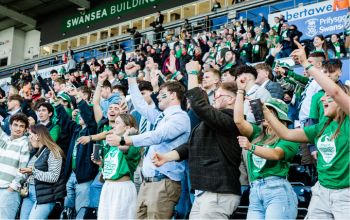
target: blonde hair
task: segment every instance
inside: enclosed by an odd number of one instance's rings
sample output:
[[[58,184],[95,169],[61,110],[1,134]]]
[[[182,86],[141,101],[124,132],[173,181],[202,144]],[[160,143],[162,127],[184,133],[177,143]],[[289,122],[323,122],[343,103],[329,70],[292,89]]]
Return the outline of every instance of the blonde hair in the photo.
[[[65,157],[64,153],[60,147],[56,144],[50,135],[49,131],[48,130],[45,126],[41,124],[37,124],[30,127],[30,131],[35,134],[38,135],[39,141],[45,146],[53,153],[55,158],[59,158],[60,156],[63,158]]]

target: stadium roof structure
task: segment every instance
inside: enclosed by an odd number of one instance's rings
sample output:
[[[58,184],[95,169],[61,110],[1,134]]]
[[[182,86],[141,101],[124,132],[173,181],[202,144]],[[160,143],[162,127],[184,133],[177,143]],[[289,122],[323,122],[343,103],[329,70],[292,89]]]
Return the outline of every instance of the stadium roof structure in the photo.
[[[12,27],[14,27],[21,30],[26,31],[32,30],[36,28],[38,22],[53,13],[71,7],[77,7],[77,10],[81,9],[82,10],[90,8],[90,0],[0,0],[0,31]]]

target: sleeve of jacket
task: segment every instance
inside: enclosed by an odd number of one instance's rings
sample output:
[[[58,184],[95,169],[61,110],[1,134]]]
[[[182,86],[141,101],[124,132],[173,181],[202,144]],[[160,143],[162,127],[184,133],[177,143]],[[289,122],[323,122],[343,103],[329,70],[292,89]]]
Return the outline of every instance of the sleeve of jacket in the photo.
[[[80,126],[74,122],[76,121],[71,120],[69,116],[64,108],[60,103],[59,105],[55,107],[56,112],[58,120],[58,123],[57,123],[61,128],[61,129],[65,131],[66,134],[68,134],[72,135],[76,127],[76,126]]]
[[[197,87],[188,91],[186,95],[190,102],[190,105],[193,111],[195,112],[199,119],[214,129],[225,132],[233,132],[234,125],[233,120],[233,119],[224,113],[216,109],[210,105],[205,96],[207,96],[206,95],[202,89],[198,87]]]
[[[90,134],[96,134],[97,124],[95,120],[92,108],[88,105],[86,101],[82,100],[78,103],[78,108],[80,112],[80,114],[85,123],[88,128],[90,132]]]
[[[187,143],[185,143],[174,149],[179,154],[180,160],[179,158],[178,162],[188,159],[189,149],[189,144]]]
[[[49,86],[47,84],[40,75],[37,77],[37,78],[39,82],[39,83],[45,92],[46,93],[48,93],[50,90]]]

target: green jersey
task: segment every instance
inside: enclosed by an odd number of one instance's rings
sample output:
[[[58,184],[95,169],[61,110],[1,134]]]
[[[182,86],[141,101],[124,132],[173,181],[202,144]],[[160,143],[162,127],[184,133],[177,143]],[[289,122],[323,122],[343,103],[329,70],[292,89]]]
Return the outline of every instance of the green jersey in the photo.
[[[284,158],[281,160],[268,160],[260,157],[248,151],[247,157],[248,163],[248,169],[250,181],[254,181],[261,178],[265,178],[271,176],[275,176],[286,177],[289,171],[289,163],[292,159],[297,153],[299,149],[299,143],[290,142],[285,140],[279,139],[274,143],[269,145],[264,144],[264,141],[270,136],[267,136],[257,143],[255,145],[264,147],[269,148],[273,148],[280,147],[284,152]],[[253,133],[250,138],[251,140],[257,138],[261,132],[261,128],[256,125],[252,124],[253,126]]]
[[[317,156],[317,162],[318,178],[321,185],[327,188],[332,189],[339,189],[346,188],[350,186],[349,181],[350,181],[349,174],[350,171],[349,166],[349,158],[350,156],[349,151],[350,147],[349,128],[349,116],[346,116],[341,126],[338,134],[336,138],[332,139],[332,137],[339,125],[338,122],[333,120],[325,129],[320,135],[320,133],[323,129],[327,121],[323,121],[318,124],[310,126],[304,128],[305,133],[310,142],[314,143],[316,146],[318,151]]]
[[[131,145],[127,153],[125,153],[119,150],[118,147],[109,147],[109,149],[104,156],[102,173],[105,180],[117,180],[124,176],[129,176],[133,181],[133,175],[139,162],[141,156],[140,153],[140,148],[132,146]]]

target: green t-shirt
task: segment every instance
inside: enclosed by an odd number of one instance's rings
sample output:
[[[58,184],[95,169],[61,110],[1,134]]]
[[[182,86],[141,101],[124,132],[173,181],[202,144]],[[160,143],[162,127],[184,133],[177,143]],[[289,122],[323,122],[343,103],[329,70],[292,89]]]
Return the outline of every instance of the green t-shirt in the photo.
[[[49,130],[50,135],[55,142],[57,141],[60,135],[61,129],[61,127],[60,126],[56,124],[56,125],[53,126],[50,131]]]
[[[323,103],[322,103],[321,99],[324,95],[326,93],[322,90],[312,96],[312,100],[311,102],[309,118],[314,119],[318,119],[316,120],[322,121],[323,118],[325,118],[324,113]]]
[[[323,132],[320,137],[318,137],[324,126],[327,121],[322,121],[321,123],[310,126],[304,128],[304,131],[310,142],[314,143],[316,146],[318,151],[317,156],[317,162],[318,178],[321,185],[327,188],[332,189],[339,189],[346,188],[350,186],[349,181],[350,181],[349,174],[349,156],[350,158],[349,149],[350,145],[349,136],[349,116],[346,116],[337,136],[335,139],[331,139],[333,134],[337,130],[339,123],[333,120],[326,128]]]
[[[274,144],[270,145],[263,144],[268,137],[268,136],[261,141],[255,144],[259,146],[262,146],[270,148],[274,148],[279,147],[284,151],[284,158],[281,160],[267,160],[256,155],[248,151],[247,157],[248,163],[248,169],[250,181],[254,181],[260,178],[265,178],[270,176],[274,176],[287,177],[289,170],[289,163],[292,159],[297,153],[299,149],[299,143],[291,142],[280,139],[277,140]],[[253,126],[253,133],[250,138],[252,140],[258,137],[261,132],[261,128],[256,125],[252,124]]]
[[[132,146],[131,145],[127,153],[124,153],[117,148],[119,147],[109,147],[109,149],[106,153],[103,162],[103,167],[102,171],[103,177],[106,180],[117,180],[124,176],[128,175],[133,181],[133,175],[139,162],[141,156],[140,155],[140,148]]]

